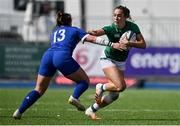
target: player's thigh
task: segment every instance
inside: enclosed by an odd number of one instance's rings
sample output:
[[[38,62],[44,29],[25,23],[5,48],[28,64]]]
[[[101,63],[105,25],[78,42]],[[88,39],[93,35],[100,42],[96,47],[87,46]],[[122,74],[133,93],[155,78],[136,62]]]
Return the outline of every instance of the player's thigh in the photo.
[[[50,77],[54,76],[54,75],[56,71],[56,69],[53,63],[53,51],[46,51],[43,55],[42,60],[41,58],[41,62],[38,73],[39,74],[46,77]]]
[[[110,59],[101,59],[100,61],[103,71],[105,75],[109,81],[110,82],[114,84],[118,87],[121,86],[125,86],[124,73],[124,71],[123,73],[125,63],[123,62],[115,62]]]
[[[45,92],[49,85],[51,79],[55,73],[56,72],[56,68],[54,66],[52,61],[53,53],[52,51],[46,51],[43,55],[42,60],[41,58],[41,63],[39,69],[37,78],[35,90],[36,90],[41,94],[43,94]]]
[[[69,79],[70,79],[76,82],[83,80],[86,80],[88,83],[89,81],[87,74],[85,72],[75,60],[71,57],[69,57],[67,61],[66,59],[61,65],[57,66],[57,68],[63,75]]]
[[[84,70],[80,67],[79,68],[79,69],[73,73],[69,75],[66,75],[67,78],[72,80],[76,82],[78,82],[84,80],[88,82],[89,84],[89,79],[87,75]]]
[[[124,75],[123,71],[119,70],[116,66],[111,66],[113,67],[104,68],[103,70],[106,77],[112,82],[118,86],[120,85],[124,85],[125,81],[124,80]]]

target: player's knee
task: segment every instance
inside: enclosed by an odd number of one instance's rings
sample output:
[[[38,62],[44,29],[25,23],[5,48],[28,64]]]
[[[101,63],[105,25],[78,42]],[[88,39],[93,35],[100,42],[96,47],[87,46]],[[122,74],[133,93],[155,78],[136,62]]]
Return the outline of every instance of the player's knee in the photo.
[[[85,81],[86,90],[87,89],[89,88],[89,82]]]
[[[120,83],[120,85],[119,83],[117,87],[116,85],[116,91],[119,92],[123,92],[126,88],[126,84],[124,83]]]
[[[88,85],[90,82],[90,80],[88,76],[83,78],[82,77],[81,81],[85,81]]]
[[[35,89],[38,93],[39,91],[40,96],[42,96],[45,92],[47,90],[36,88]]]
[[[126,85],[122,85],[118,90],[118,92],[122,92],[126,89]]]
[[[89,84],[90,82],[89,78],[88,77],[85,81]]]

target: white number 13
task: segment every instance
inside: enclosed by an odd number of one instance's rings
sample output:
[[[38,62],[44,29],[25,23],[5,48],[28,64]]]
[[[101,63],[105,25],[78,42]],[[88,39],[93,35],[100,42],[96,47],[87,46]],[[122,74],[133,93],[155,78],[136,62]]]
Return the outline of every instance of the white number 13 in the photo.
[[[57,30],[54,34],[54,43],[62,41],[65,39],[65,29],[60,29],[62,30]],[[59,33],[59,36],[56,34]]]

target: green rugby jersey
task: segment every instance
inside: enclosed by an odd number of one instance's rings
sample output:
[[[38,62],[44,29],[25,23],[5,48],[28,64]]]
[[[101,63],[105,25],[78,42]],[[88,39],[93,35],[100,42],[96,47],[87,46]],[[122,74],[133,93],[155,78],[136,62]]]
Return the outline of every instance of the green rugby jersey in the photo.
[[[118,42],[122,34],[129,30],[133,31],[134,33],[138,34],[140,33],[140,29],[139,28],[135,23],[128,21],[126,21],[126,23],[125,27],[121,29],[122,28],[119,28],[116,24],[112,23],[112,25],[106,26],[103,27],[103,29],[109,40],[109,41],[114,42]],[[127,51],[120,51],[111,47],[106,47],[105,51],[104,49],[105,53],[106,57],[107,57],[114,60],[119,61],[124,61],[126,60],[128,56],[129,50]]]

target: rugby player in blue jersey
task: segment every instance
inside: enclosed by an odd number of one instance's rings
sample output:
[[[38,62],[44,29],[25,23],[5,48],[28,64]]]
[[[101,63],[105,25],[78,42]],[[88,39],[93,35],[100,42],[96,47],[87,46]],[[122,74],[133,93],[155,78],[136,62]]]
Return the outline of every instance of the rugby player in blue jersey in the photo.
[[[86,41],[94,43],[101,45],[108,46],[121,50],[123,47],[123,45],[117,42],[118,43],[113,43],[109,41],[102,38],[87,34],[85,31],[79,28],[71,26],[72,24],[72,19],[70,14],[59,11],[57,14],[56,21],[56,27],[52,33],[51,36],[51,46],[43,55],[39,69],[35,89],[28,93],[27,95],[22,102],[19,108],[13,113],[13,117],[16,119],[20,119],[23,113],[32,105],[44,94],[47,89],[52,78],[58,69],[66,78],[67,78],[75,82],[76,82],[75,88],[73,93],[68,100],[70,104],[74,105],[79,111],[85,111],[85,107],[80,103],[79,98],[87,89],[89,84],[89,79],[87,75],[77,62],[73,59],[72,55],[73,51],[80,40],[82,42]]]

